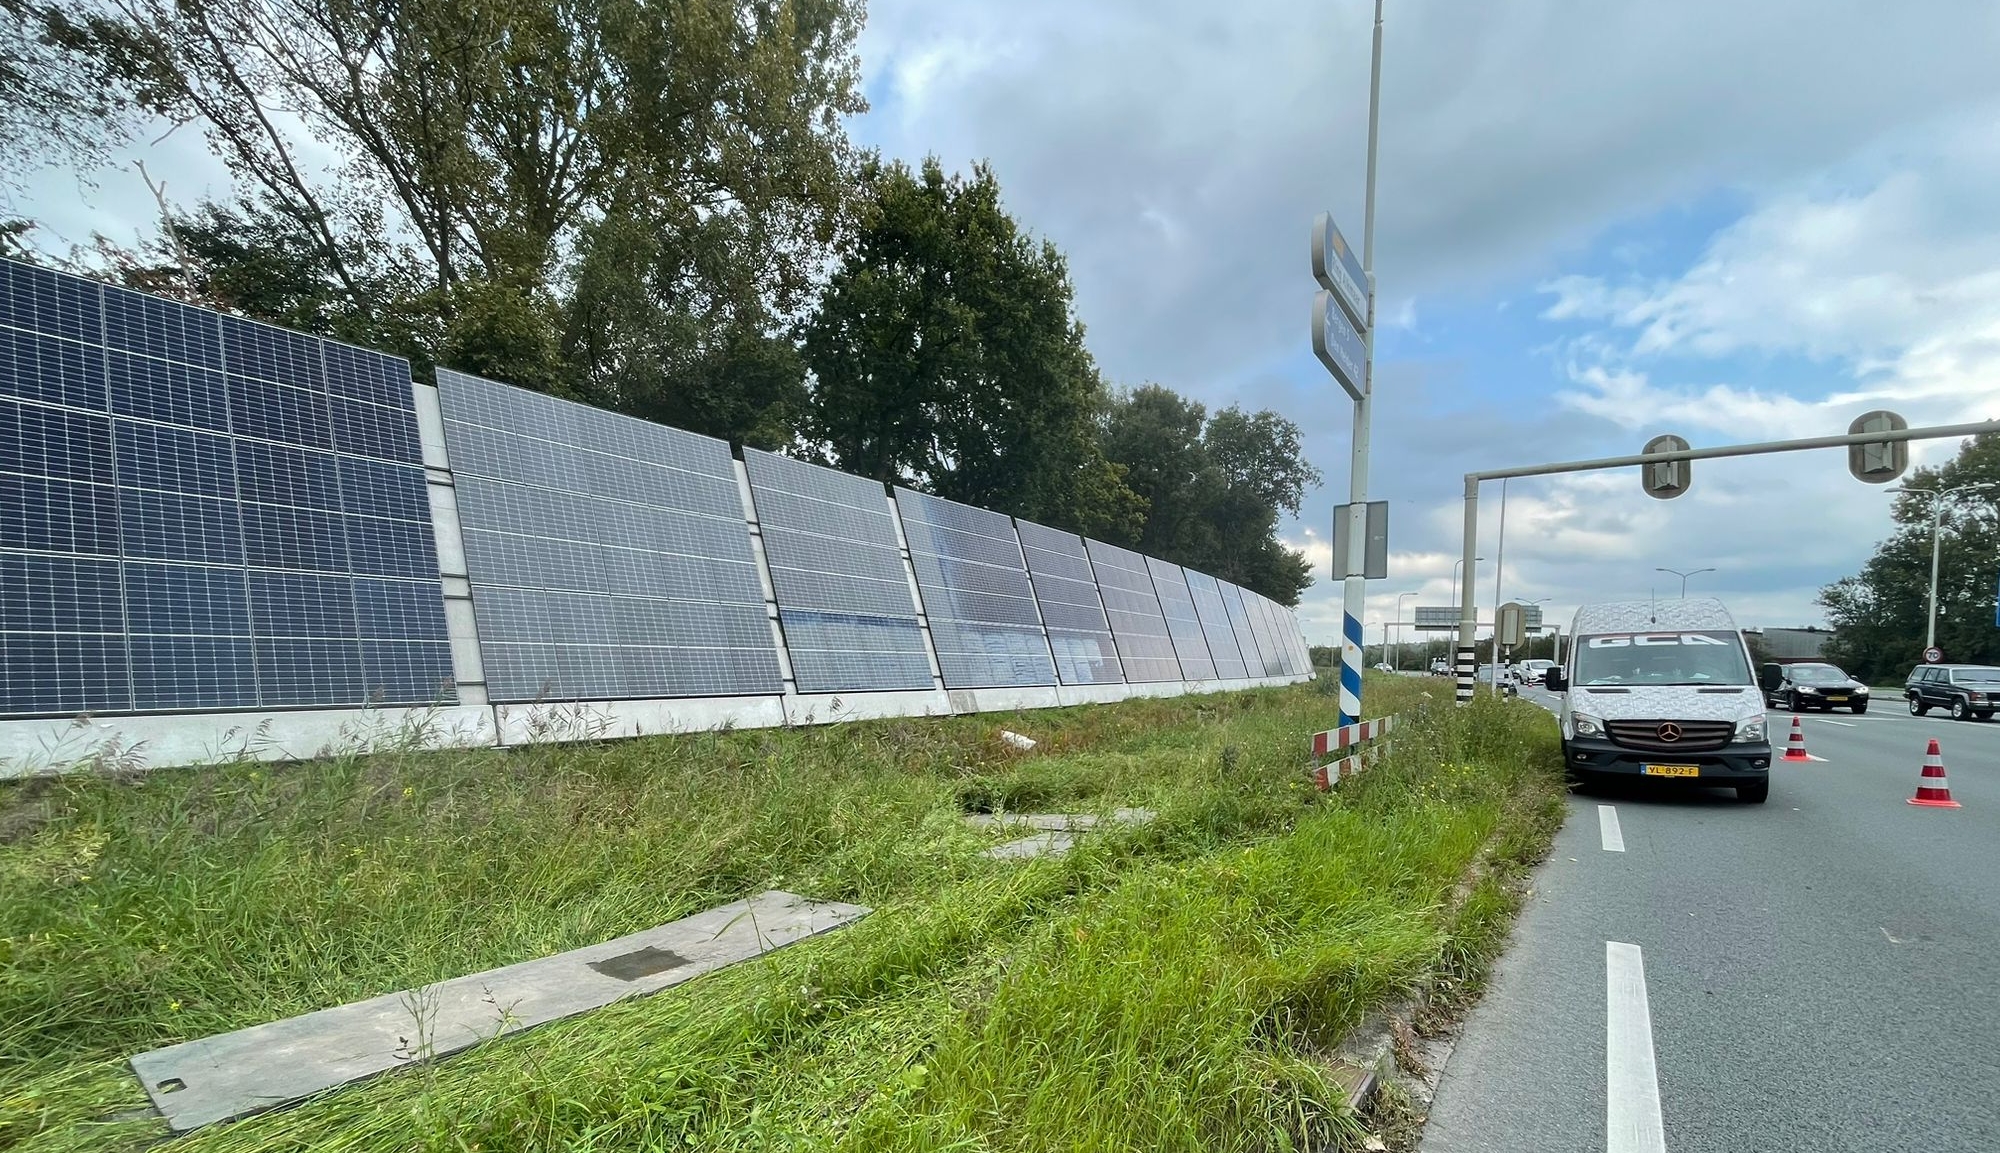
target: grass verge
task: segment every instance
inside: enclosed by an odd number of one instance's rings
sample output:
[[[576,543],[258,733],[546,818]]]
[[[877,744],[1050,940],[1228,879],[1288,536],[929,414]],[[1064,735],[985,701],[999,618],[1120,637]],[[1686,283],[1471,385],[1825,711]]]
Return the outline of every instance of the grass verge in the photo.
[[[1329,724],[1333,701],[1322,685],[998,716],[906,720],[492,752],[378,754],[293,766],[248,765],[30,782],[0,789],[0,1144],[40,1150],[137,1148],[163,1133],[158,1122],[105,1120],[145,1102],[122,1062],[134,1052],[598,941],[772,886],[876,907],[859,925],[683,986],[184,1140],[190,1150],[662,1149],[1271,1150],[1332,1147],[1352,1135],[1325,1056],[1368,1007],[1497,944],[1506,909],[1475,899],[1447,912],[1448,896],[1475,862],[1533,858],[1561,817],[1559,766],[1546,713],[1516,701],[1449,708],[1449,686],[1387,677],[1370,686],[1371,711],[1403,713],[1394,756],[1329,796],[1307,783],[1304,736]],[[966,810],[1103,811],[1124,804],[1157,809],[1152,825],[1093,833],[1066,857],[1003,865],[980,854],[1008,834],[966,827]],[[1024,755],[997,739],[1008,727],[1042,742]]]

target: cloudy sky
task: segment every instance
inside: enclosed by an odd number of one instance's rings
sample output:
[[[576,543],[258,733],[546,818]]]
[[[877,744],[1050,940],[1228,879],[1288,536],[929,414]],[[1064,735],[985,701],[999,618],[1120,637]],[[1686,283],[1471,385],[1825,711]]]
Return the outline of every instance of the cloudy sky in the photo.
[[[1982,0],[1775,0],[1621,4],[1590,0],[1387,0],[1376,262],[1381,316],[1371,496],[1392,501],[1391,579],[1371,584],[1369,638],[1376,639],[1397,603],[1448,604],[1465,471],[1637,451],[1654,434],[1673,431],[1700,445],[1842,432],[1861,411],[1888,406],[1915,424],[2000,417],[2000,25],[2000,7]],[[1349,402],[1308,351],[1310,219],[1326,208],[1360,244],[1371,16],[1368,0],[1093,0],[874,0],[861,52],[872,111],[854,124],[856,138],[896,156],[993,161],[1012,211],[1069,253],[1092,349],[1116,382],[1158,381],[1214,404],[1274,408],[1300,423],[1327,482],[1285,534],[1312,555],[1322,576],[1301,613],[1315,643],[1338,635],[1339,588],[1326,578],[1330,508],[1347,497]],[[1839,453],[1698,464],[1693,492],[1670,503],[1645,498],[1632,471],[1510,484],[1503,592],[1566,613],[1577,601],[1679,588],[1654,567],[1718,568],[1693,586],[1728,598],[1746,625],[1816,623],[1815,589],[1856,569],[1885,531],[1888,497],[1849,478]],[[1488,486],[1478,596],[1492,604],[1498,493]],[[1937,461],[1950,446],[1918,447],[1918,461]]]
[[[1368,637],[1377,639],[1403,591],[1425,604],[1448,604],[1465,471],[1632,452],[1663,431],[1703,445],[1842,432],[1855,414],[1888,406],[1917,424],[2000,417],[2000,6],[1985,0],[1683,0],[1668,5],[1572,0],[1388,0],[1377,253],[1381,316],[1372,497],[1393,502],[1391,580],[1371,584]],[[1311,217],[1328,209],[1360,243],[1370,10],[1367,0],[873,0],[861,51],[871,111],[849,126],[857,141],[914,161],[933,152],[952,168],[990,159],[1014,214],[1068,252],[1092,349],[1114,382],[1159,381],[1217,406],[1271,407],[1300,423],[1327,482],[1285,531],[1322,573],[1301,614],[1315,643],[1337,636],[1340,592],[1326,577],[1330,508],[1346,497],[1349,403],[1308,351]],[[1698,463],[1693,492],[1670,503],[1643,497],[1633,471],[1514,482],[1509,488],[1503,593],[1566,614],[1578,601],[1679,589],[1654,567],[1716,567],[1693,587],[1727,597],[1747,625],[1817,622],[1816,588],[1856,569],[1886,530],[1888,497],[1849,478],[1838,453]],[[52,224],[51,242],[149,229],[150,199],[129,173],[89,196],[51,183],[22,208]],[[178,201],[224,179],[191,134],[142,151]],[[1488,485],[1477,592],[1492,605],[1498,493]],[[1936,462],[1954,446],[1916,446],[1918,461]]]

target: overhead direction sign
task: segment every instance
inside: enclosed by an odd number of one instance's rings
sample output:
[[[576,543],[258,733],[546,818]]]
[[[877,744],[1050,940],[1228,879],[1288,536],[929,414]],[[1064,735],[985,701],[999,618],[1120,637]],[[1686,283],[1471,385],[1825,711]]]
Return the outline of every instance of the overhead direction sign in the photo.
[[[1455,606],[1441,606],[1437,607],[1419,606],[1415,608],[1414,627],[1421,631],[1442,631],[1458,629],[1460,609]]]
[[[1315,219],[1312,259],[1314,278],[1325,288],[1334,293],[1347,317],[1358,332],[1367,329],[1369,292],[1366,272],[1328,213],[1322,212]]]
[[[1360,333],[1338,305],[1336,292],[1322,290],[1315,295],[1312,323],[1312,343],[1314,352],[1354,401],[1360,403],[1367,390],[1366,368],[1367,350]]]

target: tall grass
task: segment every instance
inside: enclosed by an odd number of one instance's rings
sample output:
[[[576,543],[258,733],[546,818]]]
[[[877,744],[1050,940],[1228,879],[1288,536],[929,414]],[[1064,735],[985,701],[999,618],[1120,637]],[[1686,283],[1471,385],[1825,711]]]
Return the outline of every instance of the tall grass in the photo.
[[[1323,1055],[1365,1008],[1467,950],[1491,949],[1491,926],[1446,911],[1447,897],[1481,853],[1524,859],[1538,851],[1560,810],[1552,729],[1532,706],[1485,701],[1468,714],[1428,704],[1420,681],[1372,684],[1371,708],[1406,713],[1395,757],[1327,797],[1306,782],[1303,736],[1329,723],[1330,699],[1308,687],[1009,715],[896,721],[492,752],[424,753],[31,782],[0,791],[0,1143],[52,1150],[138,1147],[162,1132],[157,1122],[104,1120],[145,1101],[121,1062],[133,1052],[592,943],[771,886],[876,907],[857,925],[659,995],[547,1027],[282,1112],[203,1131],[183,1143],[193,1149],[1287,1149],[1338,1140],[1344,1122]],[[1103,811],[1124,804],[1155,808],[1152,825],[1095,832],[1064,858],[999,864],[980,853],[1007,833],[966,827],[967,810]],[[1008,727],[1042,742],[1024,755],[997,740]]]

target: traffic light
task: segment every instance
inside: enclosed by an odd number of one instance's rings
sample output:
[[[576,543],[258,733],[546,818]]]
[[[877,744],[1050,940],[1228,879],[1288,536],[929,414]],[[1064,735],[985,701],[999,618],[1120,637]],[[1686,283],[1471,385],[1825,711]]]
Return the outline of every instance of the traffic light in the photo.
[[[1680,460],[1646,464],[1641,466],[1643,487],[1647,494],[1658,499],[1670,499],[1686,493],[1691,483],[1691,461]],[[1647,455],[1684,451],[1691,447],[1686,440],[1676,435],[1666,434],[1652,438],[1641,451]]]
[[[1851,475],[1865,483],[1882,484],[1898,478],[1908,468],[1909,450],[1907,441],[1872,442],[1848,446],[1848,461]],[[1862,415],[1850,423],[1849,434],[1857,434],[1907,429],[1907,422],[1899,414],[1885,410],[1875,410]]]

